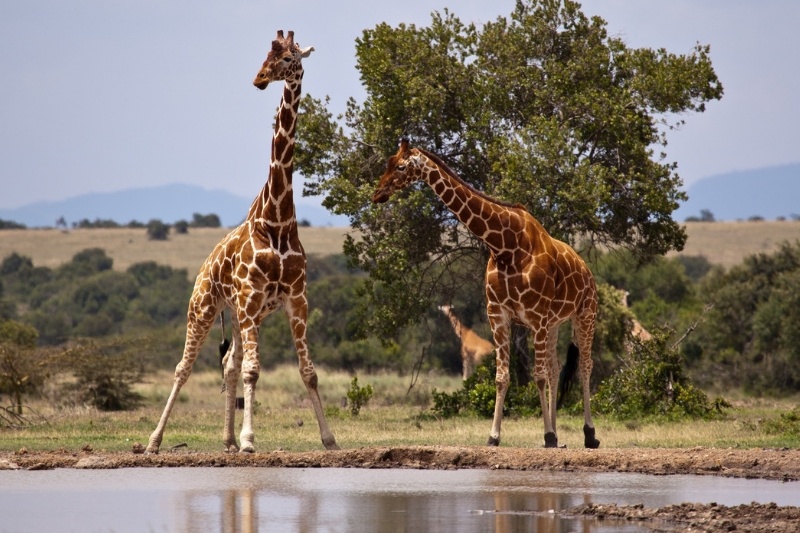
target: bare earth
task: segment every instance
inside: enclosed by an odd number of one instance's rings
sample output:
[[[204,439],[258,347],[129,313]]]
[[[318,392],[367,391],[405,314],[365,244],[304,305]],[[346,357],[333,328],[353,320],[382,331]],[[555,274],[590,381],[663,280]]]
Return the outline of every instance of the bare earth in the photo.
[[[626,472],[658,475],[687,474],[782,480],[787,482],[787,490],[800,491],[800,449],[725,449],[707,448],[673,449],[538,449],[475,447],[398,447],[349,449],[337,451],[288,452],[282,450],[250,454],[193,452],[182,448],[163,450],[159,455],[143,455],[143,446],[135,444],[131,453],[96,452],[87,447],[79,452],[65,451],[31,452],[24,450],[0,453],[0,469],[37,469],[70,468],[101,469],[128,467],[227,467],[246,466],[310,468],[340,467],[367,468],[462,469],[466,468],[592,472]],[[687,502],[679,505],[650,509],[635,505],[625,506],[589,504],[562,511],[565,516],[579,515],[635,521],[654,531],[692,531],[705,532],[728,531],[800,531],[800,508],[756,503],[731,507]]]

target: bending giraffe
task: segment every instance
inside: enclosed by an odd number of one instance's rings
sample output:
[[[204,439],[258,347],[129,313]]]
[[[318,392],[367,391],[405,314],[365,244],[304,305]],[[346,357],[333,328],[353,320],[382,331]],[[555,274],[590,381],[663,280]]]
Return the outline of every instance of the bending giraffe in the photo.
[[[464,381],[470,376],[480,364],[484,357],[494,351],[494,345],[490,342],[480,336],[471,329],[465,326],[456,316],[449,305],[439,306],[439,308],[449,319],[456,335],[459,339],[461,344],[462,374]]]
[[[641,341],[650,341],[653,337],[636,318],[632,313],[631,315],[631,323],[630,334],[634,339],[638,339]],[[628,291],[624,290],[619,290],[620,295],[619,300],[622,305],[622,308],[630,310],[630,306],[628,304]],[[630,354],[631,348],[630,343],[627,343],[627,349]]]
[[[284,80],[284,86],[273,137],[269,177],[261,192],[255,199],[244,222],[225,237],[213,250],[200,269],[188,307],[186,340],[183,356],[176,368],[173,387],[158,425],[150,437],[147,452],[158,453],[167,421],[181,388],[188,378],[199,351],[218,314],[226,308],[231,309],[232,345],[224,358],[225,417],[223,439],[227,451],[254,452],[253,410],[256,384],[260,373],[258,357],[258,329],[265,316],[282,307],[288,317],[298,358],[300,374],[308,392],[319,425],[322,442],[327,449],[339,449],[326,421],[317,388],[317,374],[308,353],[307,338],[306,257],[298,235],[292,189],[292,178],[295,129],[299,106],[303,71],[301,60],[313,51],[313,47],[300,49],[291,30],[286,38],[280,30],[253,84],[263,91],[271,81]],[[234,434],[234,413],[236,401],[236,386],[241,372],[244,388],[244,410],[239,449]]]
[[[453,213],[490,251],[485,277],[488,316],[497,350],[496,397],[495,410],[488,445],[499,445],[504,401],[509,384],[510,328],[513,321],[527,326],[532,331],[535,357],[534,378],[538,387],[543,414],[545,447],[557,447],[556,417],[559,364],[556,349],[559,326],[568,320],[572,320],[573,336],[565,369],[575,370],[575,365],[579,365],[583,389],[584,425],[584,446],[596,449],[600,443],[596,438],[591,416],[590,401],[591,349],[597,306],[596,288],[593,276],[581,257],[568,245],[551,237],[536,219],[521,206],[500,202],[469,186],[435,155],[420,148],[411,148],[404,138],[397,153],[389,158],[386,169],[372,198],[375,203],[385,203],[395,192],[418,180],[427,183]],[[568,383],[570,376],[568,372],[563,383]]]

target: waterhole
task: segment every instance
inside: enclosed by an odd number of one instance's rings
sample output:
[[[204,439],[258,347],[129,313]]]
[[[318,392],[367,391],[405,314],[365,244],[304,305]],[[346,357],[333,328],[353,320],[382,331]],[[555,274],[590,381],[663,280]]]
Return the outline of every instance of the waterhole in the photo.
[[[734,479],[706,476],[660,476],[612,473],[534,472],[495,470],[322,469],[258,468],[136,468],[103,470],[0,471],[0,531],[5,532],[249,532],[338,532],[361,531],[384,532],[411,531],[474,532],[497,531],[596,532],[647,531],[638,524],[558,516],[555,512],[585,503],[641,504],[652,508],[684,502],[732,505],[755,502],[800,505],[800,492],[791,484],[776,481]]]

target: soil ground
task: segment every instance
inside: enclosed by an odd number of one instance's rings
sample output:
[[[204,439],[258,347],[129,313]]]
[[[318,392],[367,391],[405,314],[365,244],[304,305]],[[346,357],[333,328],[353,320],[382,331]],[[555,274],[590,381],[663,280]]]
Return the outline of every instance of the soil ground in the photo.
[[[349,449],[337,451],[289,452],[280,450],[247,454],[193,452],[182,447],[172,450],[163,450],[157,455],[144,455],[142,446],[136,443],[130,453],[95,452],[89,446],[78,452],[63,450],[33,453],[23,449],[13,453],[0,453],[0,469],[28,469],[77,468],[100,469],[128,467],[185,467],[208,466],[226,467],[247,466],[312,468],[319,467],[445,469],[479,468],[494,469],[602,472],[626,472],[656,475],[688,474],[781,480],[787,483],[787,490],[800,491],[800,449],[722,449],[701,447],[685,449],[537,449],[474,447],[398,447]],[[800,508],[755,503],[731,507],[688,502],[651,510],[636,505],[626,506],[590,504],[562,511],[564,515],[594,516],[599,520],[610,518],[635,521],[654,531],[692,531],[705,532],[728,531],[800,531]]]

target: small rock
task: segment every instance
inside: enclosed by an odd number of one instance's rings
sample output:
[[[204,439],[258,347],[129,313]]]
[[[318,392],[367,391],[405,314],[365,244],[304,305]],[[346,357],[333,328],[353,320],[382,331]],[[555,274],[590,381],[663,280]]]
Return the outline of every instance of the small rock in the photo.
[[[135,454],[143,454],[145,451],[145,447],[140,443],[137,442],[132,445],[132,452]]]
[[[20,468],[17,464],[9,461],[5,459],[0,459],[0,470],[19,470]]]
[[[106,462],[103,458],[96,456],[89,456],[80,459],[74,466],[74,468],[79,469],[90,469],[103,468],[106,466]]]

